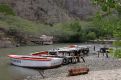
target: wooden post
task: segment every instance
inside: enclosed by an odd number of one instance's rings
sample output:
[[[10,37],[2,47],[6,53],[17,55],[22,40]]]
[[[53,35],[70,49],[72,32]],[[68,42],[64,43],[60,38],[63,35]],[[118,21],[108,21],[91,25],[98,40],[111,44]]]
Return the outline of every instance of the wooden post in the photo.
[[[105,53],[103,51],[102,55],[103,53],[103,57]]]
[[[44,74],[44,70],[38,70],[39,74],[43,77],[44,80],[45,76],[42,74]]]
[[[95,44],[93,49],[94,49],[95,52]]]
[[[98,51],[98,56],[99,58],[100,51]]]
[[[78,51],[79,61],[81,57],[81,59],[82,59],[84,63],[85,61],[84,56],[82,49],[81,49]],[[83,55],[81,55],[82,53]]]
[[[78,55],[77,58],[77,62],[80,62],[80,59]]]
[[[74,56],[73,55],[72,59],[73,62],[71,63],[76,63],[76,60]]]
[[[108,51],[106,51],[106,52],[105,55],[106,53],[106,58],[108,58]]]
[[[81,55],[81,59],[83,60],[84,63],[86,61],[84,59]]]

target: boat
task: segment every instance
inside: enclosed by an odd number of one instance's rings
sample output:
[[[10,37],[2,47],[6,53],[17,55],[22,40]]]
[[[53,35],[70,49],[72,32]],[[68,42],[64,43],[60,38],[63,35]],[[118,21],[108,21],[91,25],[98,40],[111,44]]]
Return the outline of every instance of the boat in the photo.
[[[42,56],[46,57],[44,56],[52,57],[56,57],[61,56],[59,57],[65,56],[64,53],[68,54],[66,53],[70,52],[77,51],[81,49],[82,48],[80,48],[76,45],[69,45],[68,47],[64,47],[50,50],[46,51],[36,52],[30,54],[30,55],[35,56]]]
[[[32,53],[29,55],[36,56],[42,56],[50,54],[47,52],[49,51],[43,51],[39,52]]]
[[[51,68],[59,66],[62,64],[63,60],[62,58],[57,58],[53,57],[55,58],[51,57],[44,57],[36,56],[32,56],[28,55],[30,56],[26,55],[8,55],[8,56],[10,59],[12,64],[18,66],[24,67],[37,68]]]

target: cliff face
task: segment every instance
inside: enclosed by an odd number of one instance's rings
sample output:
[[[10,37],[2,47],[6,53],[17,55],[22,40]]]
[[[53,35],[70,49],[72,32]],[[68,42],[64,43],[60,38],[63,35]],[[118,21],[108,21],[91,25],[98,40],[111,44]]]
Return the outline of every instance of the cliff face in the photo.
[[[0,3],[6,3],[10,4],[10,5],[15,11],[17,15],[30,20],[34,20],[52,24],[58,22],[62,22],[67,21],[73,19],[86,19],[91,15],[94,13],[94,9],[92,5],[91,4],[90,0],[0,0]]]

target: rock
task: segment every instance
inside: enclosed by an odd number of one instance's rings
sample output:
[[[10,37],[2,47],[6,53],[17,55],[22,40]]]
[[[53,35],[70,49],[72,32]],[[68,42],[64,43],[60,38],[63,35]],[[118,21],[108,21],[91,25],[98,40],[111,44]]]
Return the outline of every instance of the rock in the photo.
[[[1,40],[0,41],[0,47],[4,48],[9,47],[13,47],[14,46],[11,41],[3,40],[5,41]]]
[[[2,30],[0,30],[0,48],[3,47],[1,48],[12,47],[14,46],[12,42],[11,38],[7,37],[6,32]]]
[[[13,8],[17,15],[30,20],[34,20],[46,23],[51,25],[51,24],[55,23],[68,21],[74,19],[86,19],[91,16],[95,13],[95,9],[92,5],[90,0],[0,0],[0,3],[7,3]]]

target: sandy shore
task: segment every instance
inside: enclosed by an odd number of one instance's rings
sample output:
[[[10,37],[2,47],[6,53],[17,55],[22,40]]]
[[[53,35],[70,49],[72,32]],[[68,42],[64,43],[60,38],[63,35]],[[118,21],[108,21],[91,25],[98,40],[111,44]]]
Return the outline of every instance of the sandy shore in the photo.
[[[90,71],[89,73],[85,75],[81,75],[68,77],[62,77],[50,78],[40,79],[43,80],[121,80],[121,69],[116,69],[112,70],[108,70],[96,71]]]
[[[106,57],[101,55],[98,59],[97,55],[91,55],[86,57],[85,58],[86,62],[85,63],[81,62],[76,64],[71,64],[64,66],[62,66],[58,68],[45,70],[45,73],[44,74],[45,78],[43,79],[41,75],[38,75],[26,78],[25,80],[121,80],[121,60],[117,59],[111,57],[107,58]],[[68,69],[72,68],[74,67],[88,67],[90,69],[89,73],[85,75],[71,76],[70,77],[66,75],[68,75]]]

